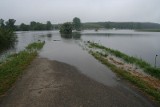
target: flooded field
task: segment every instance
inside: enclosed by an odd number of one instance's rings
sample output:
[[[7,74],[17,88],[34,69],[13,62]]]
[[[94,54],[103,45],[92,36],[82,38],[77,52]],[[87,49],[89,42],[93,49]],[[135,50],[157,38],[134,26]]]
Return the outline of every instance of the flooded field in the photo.
[[[1,54],[1,59],[4,55],[5,57],[8,53],[17,52],[24,49],[25,46],[30,43],[34,41],[41,40],[45,40],[47,43],[58,42],[57,40],[60,40],[62,44],[55,44],[61,46],[57,46],[57,49],[65,48],[65,43],[67,47],[71,46],[72,47],[72,51],[75,52],[75,48],[77,52],[77,50],[80,50],[76,48],[81,48],[78,46],[81,41],[89,41],[87,40],[93,41],[97,43],[99,43],[107,47],[115,49],[125,53],[131,56],[137,57],[142,59],[146,61],[154,66],[155,62],[155,57],[156,55],[160,55],[160,46],[159,48],[160,33],[158,32],[138,32],[131,30],[100,30],[96,32],[97,31],[91,30],[87,30],[80,32],[80,34],[74,34],[78,36],[72,37],[61,37],[59,33],[59,31],[44,31],[24,32],[17,32],[18,40],[18,41],[15,46],[15,47],[2,53]],[[158,56],[157,59],[157,66],[160,67],[160,56]],[[46,48],[50,48],[49,46]]]

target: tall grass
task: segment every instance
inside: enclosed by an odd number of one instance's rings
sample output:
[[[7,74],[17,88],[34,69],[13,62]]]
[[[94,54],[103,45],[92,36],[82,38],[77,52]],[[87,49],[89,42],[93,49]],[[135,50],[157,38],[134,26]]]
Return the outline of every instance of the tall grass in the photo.
[[[17,79],[18,77],[22,72],[30,63],[37,55],[37,51],[34,49],[41,49],[43,47],[44,43],[45,42],[39,42],[35,43],[33,43],[27,46],[31,47],[29,49],[27,48],[23,51],[22,51],[17,54],[11,56],[4,62],[0,64],[0,95],[4,94],[13,84]],[[35,46],[34,44],[35,44],[37,45]]]
[[[134,64],[138,66],[144,70],[144,72],[148,73],[149,74],[152,76],[156,77],[156,78],[160,79],[160,69],[155,68],[150,65],[150,64],[146,62],[141,59],[136,58],[132,56],[129,56],[117,50],[114,50],[103,46],[98,44],[99,43],[87,42],[89,43],[89,47],[92,48],[96,48],[105,50],[106,52],[116,56],[117,57],[121,58],[125,61],[129,63]]]

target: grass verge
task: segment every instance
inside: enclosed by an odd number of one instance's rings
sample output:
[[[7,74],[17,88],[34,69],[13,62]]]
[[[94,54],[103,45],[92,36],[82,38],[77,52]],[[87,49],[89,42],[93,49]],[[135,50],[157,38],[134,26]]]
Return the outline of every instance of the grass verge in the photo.
[[[122,59],[128,63],[134,64],[138,66],[144,70],[144,72],[145,72],[151,75],[152,76],[156,77],[156,78],[160,79],[160,69],[152,67],[151,65],[141,59],[136,58],[131,56],[129,56],[117,50],[114,50],[103,46],[96,43],[88,42],[89,43],[89,47],[92,48],[102,49],[107,53],[109,53],[113,55]]]
[[[23,71],[37,55],[38,51],[38,50],[42,48],[44,44],[44,42],[37,42],[35,43],[29,44],[27,48],[26,46],[26,49],[22,51],[17,54],[11,56],[4,62],[0,64],[0,95],[4,94],[15,82],[19,76]]]
[[[91,51],[90,50],[90,54],[93,56],[103,64],[110,68],[111,70],[121,76],[125,79],[132,83],[138,87],[144,92],[151,96],[152,96],[152,98],[160,103],[160,91],[157,89],[156,89],[148,84],[148,83],[142,80],[138,77],[132,75],[131,73],[127,72],[126,71],[116,67],[116,66],[108,62],[103,56],[98,53]]]

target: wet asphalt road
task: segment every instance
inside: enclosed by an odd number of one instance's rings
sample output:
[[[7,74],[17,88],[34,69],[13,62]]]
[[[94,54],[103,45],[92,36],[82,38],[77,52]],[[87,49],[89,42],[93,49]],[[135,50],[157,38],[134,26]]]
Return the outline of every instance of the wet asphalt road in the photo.
[[[156,107],[156,105],[151,101],[146,98],[138,92],[131,88],[128,84],[122,83],[116,86],[107,86],[93,80],[80,73],[76,68],[70,65],[56,61],[51,61],[46,59],[40,58],[36,58],[31,64],[24,72],[24,73],[18,80],[13,87],[9,90],[5,96],[1,98],[0,105],[0,107]]]

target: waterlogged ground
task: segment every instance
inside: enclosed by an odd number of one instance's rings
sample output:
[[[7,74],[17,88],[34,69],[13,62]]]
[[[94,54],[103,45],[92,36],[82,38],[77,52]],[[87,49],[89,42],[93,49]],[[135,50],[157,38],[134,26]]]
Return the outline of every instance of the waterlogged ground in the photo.
[[[15,49],[12,49],[16,52],[24,49],[24,48],[28,43],[39,40],[45,40],[46,42],[44,47],[41,51],[38,58],[34,60],[32,64],[28,68],[12,89],[11,89],[1,101],[0,103],[0,107],[36,107],[54,107],[52,106],[61,107],[67,106],[70,107],[88,107],[92,106],[99,107],[117,107],[156,107],[155,103],[152,101],[145,95],[138,91],[137,89],[121,78],[117,77],[112,71],[102,64],[95,59],[85,51],[83,49],[81,46],[83,40],[95,39],[97,34],[87,34],[96,32],[90,31],[82,32],[82,35],[78,34],[75,36],[61,36],[58,31],[46,31],[44,32],[18,32],[19,41],[17,44]],[[103,40],[113,37],[107,36],[98,36],[102,39],[100,41],[97,39],[97,43]],[[119,35],[119,33],[123,34],[124,31],[117,31]],[[125,35],[123,38],[128,35],[127,31]],[[102,31],[102,33],[106,33],[106,31]]]

